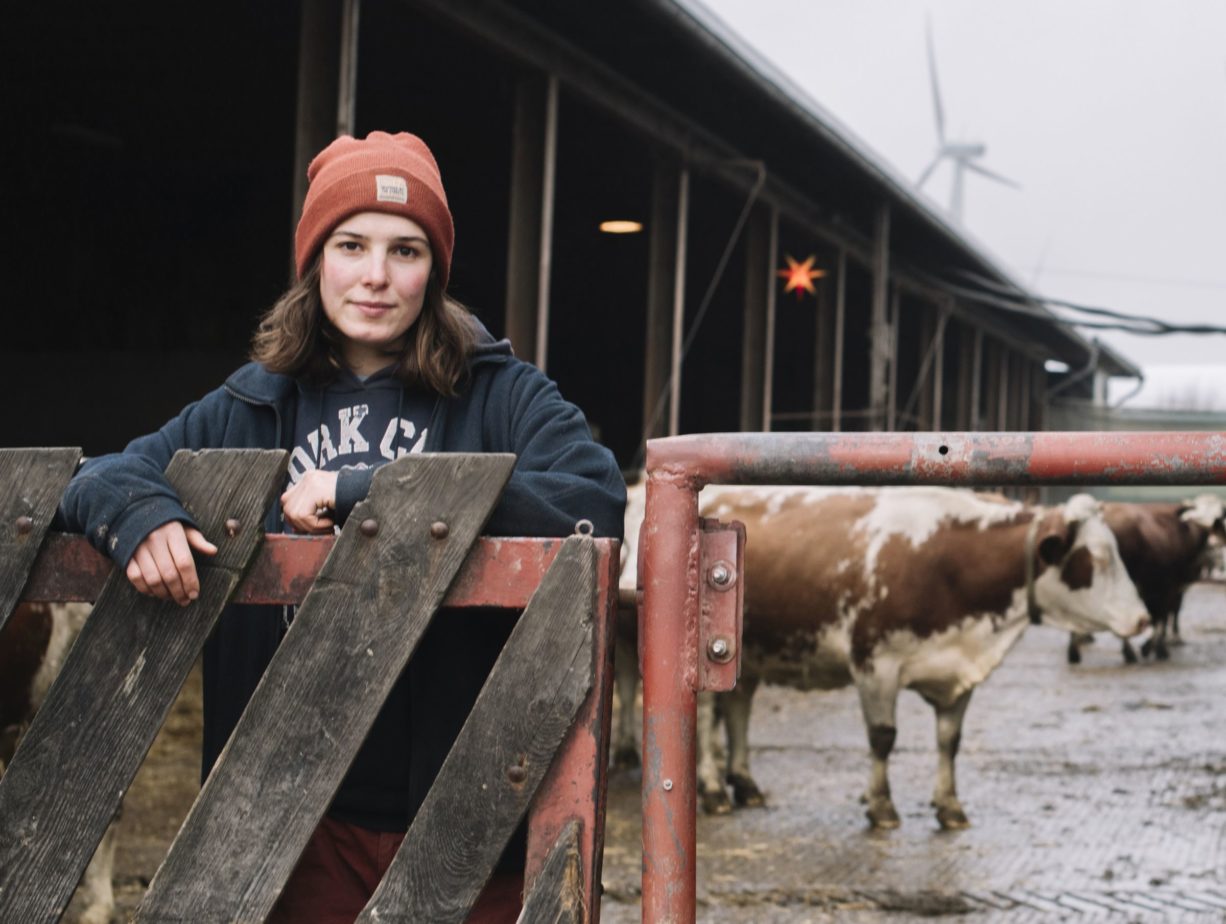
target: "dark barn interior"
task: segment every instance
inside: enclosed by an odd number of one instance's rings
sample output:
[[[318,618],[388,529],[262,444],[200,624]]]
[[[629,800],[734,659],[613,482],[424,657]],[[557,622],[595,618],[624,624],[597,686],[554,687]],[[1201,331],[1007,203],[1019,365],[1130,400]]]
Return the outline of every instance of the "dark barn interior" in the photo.
[[[754,429],[861,429],[972,425],[951,394],[963,387],[973,324],[984,324],[979,427],[1025,426],[1042,401],[1020,401],[1016,391],[1042,387],[1042,356],[1058,354],[1080,369],[1086,344],[1051,324],[963,310],[944,335],[941,421],[929,421],[935,373],[929,372],[909,413],[903,412],[936,329],[934,274],[963,268],[991,276],[994,268],[869,158],[741,59],[672,0],[634,0],[617,11],[556,2],[503,2],[471,7],[432,0],[361,0],[351,112],[353,132],[410,130],[426,138],[440,162],[458,232],[450,290],[498,336],[515,333],[517,352],[543,365],[626,467],[639,460],[643,435],[670,430],[669,363],[681,351],[678,432]],[[310,136],[309,109],[332,111],[339,59],[318,54],[342,40],[335,23],[354,0],[167,5],[138,0],[123,5],[23,5],[7,11],[0,104],[6,130],[0,144],[12,333],[0,348],[21,385],[3,423],[6,445],[78,445],[89,455],[117,450],[220,382],[243,361],[254,324],[288,283],[300,167],[334,132]],[[550,196],[516,213],[517,164],[534,162],[523,101],[543,111],[556,99]],[[812,293],[786,293],[777,272],[789,255],[827,270]],[[540,248],[522,218],[547,214],[553,231]],[[891,375],[874,380],[872,356],[896,342]],[[640,233],[601,233],[606,219],[639,220]],[[986,371],[1008,355],[1015,361],[1008,374]],[[903,298],[897,280],[922,269]],[[684,339],[679,352],[669,342],[675,324]],[[517,263],[510,243],[531,243]],[[684,188],[685,208],[670,206]]]

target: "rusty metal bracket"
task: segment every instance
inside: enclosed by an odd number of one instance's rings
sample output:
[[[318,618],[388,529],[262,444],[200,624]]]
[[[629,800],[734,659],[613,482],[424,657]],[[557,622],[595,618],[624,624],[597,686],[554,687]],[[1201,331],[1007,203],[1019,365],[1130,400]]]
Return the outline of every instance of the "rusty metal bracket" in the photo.
[[[700,563],[697,687],[698,691],[728,691],[734,687],[740,674],[744,589],[743,577],[745,528],[741,522],[724,523],[710,519],[702,519],[700,525],[701,548]]]

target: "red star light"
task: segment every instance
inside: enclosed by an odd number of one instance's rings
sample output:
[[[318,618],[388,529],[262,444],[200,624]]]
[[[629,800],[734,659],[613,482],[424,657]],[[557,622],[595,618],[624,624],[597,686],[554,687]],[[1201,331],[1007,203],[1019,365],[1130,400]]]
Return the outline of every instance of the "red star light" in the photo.
[[[799,262],[789,255],[785,257],[789,266],[777,271],[777,275],[786,280],[785,293],[796,291],[797,301],[802,300],[806,292],[816,296],[816,291],[812,280],[826,276],[826,270],[813,268],[817,257],[810,255],[804,262]]]

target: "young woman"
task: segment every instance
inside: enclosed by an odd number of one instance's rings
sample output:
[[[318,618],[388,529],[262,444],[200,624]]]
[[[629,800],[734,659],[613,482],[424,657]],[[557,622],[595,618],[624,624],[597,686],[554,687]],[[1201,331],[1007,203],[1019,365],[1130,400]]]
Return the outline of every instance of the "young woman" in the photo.
[[[114,559],[138,590],[185,606],[199,594],[194,554],[209,556],[217,549],[199,530],[161,474],[177,449],[282,447],[290,451],[285,491],[266,519],[267,532],[329,533],[366,494],[376,467],[412,452],[514,452],[517,467],[485,530],[494,535],[566,536],[580,518],[592,521],[597,535],[621,537],[625,487],[613,456],[592,440],[583,416],[541,371],[513,357],[508,341],[495,341],[477,320],[446,294],[454,237],[452,219],[436,162],[424,142],[412,135],[375,132],[361,140],[343,136],[324,149],[308,167],[309,187],[294,241],[298,281],[264,316],[254,337],[251,362],[153,434],[136,439],[121,453],[94,459],[83,466],[65,494],[60,517]],[[514,622],[514,614],[442,613],[432,624],[381,712],[269,920],[288,922],[351,922],[368,900],[423,800]],[[224,612],[204,652],[204,775],[210,770],[293,617],[287,609],[233,605]],[[509,850],[469,921],[513,921],[518,913],[522,875],[522,842]]]

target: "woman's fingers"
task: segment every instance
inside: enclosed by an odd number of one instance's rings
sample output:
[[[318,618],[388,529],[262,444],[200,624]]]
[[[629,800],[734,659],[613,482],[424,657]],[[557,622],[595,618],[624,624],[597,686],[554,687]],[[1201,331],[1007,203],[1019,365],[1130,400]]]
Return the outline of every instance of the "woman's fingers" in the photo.
[[[333,472],[311,471],[304,478],[281,495],[282,512],[285,519],[298,533],[328,533],[334,529],[334,513],[337,473]]]
[[[199,596],[200,584],[192,553],[193,547],[205,554],[214,554],[217,548],[206,540],[199,531],[192,528],[185,529],[182,523],[173,520],[152,531],[138,547],[126,569],[126,576],[138,591],[162,599],[173,600],[180,605],[186,605]]]
[[[217,546],[207,540],[199,530],[194,528],[188,527],[185,531],[186,539],[191,548],[204,554],[211,556],[217,553]]]

